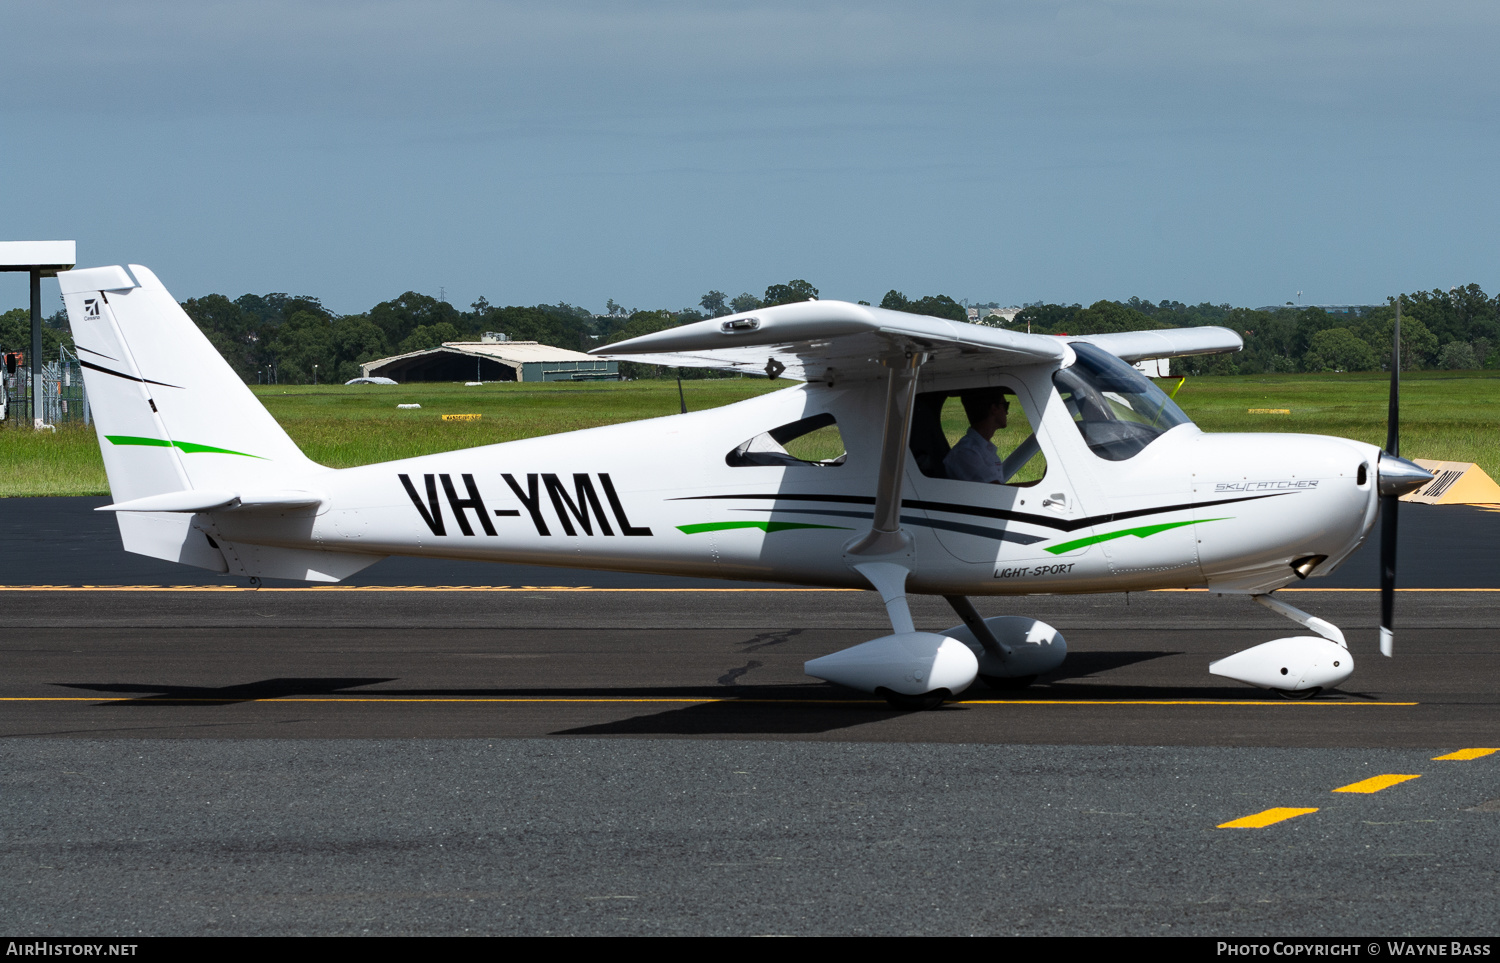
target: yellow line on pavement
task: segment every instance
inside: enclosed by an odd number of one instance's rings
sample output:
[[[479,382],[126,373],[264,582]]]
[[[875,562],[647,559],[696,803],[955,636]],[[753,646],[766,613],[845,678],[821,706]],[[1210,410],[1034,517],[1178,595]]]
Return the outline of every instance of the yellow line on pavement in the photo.
[[[1389,787],[1408,781],[1420,778],[1420,774],[1384,774],[1376,776],[1332,790],[1333,792],[1370,794],[1377,792]]]
[[[1498,748],[1466,748],[1447,754],[1433,757],[1433,761],[1465,761],[1485,757],[1500,752]]]
[[[1298,808],[1276,807],[1259,813],[1243,817],[1221,824],[1216,828],[1262,828],[1303,815],[1317,812],[1318,808]]]

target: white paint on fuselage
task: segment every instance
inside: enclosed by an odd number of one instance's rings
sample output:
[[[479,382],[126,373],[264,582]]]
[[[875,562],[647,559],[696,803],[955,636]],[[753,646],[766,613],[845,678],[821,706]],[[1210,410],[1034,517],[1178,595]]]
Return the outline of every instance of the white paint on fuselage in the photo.
[[[216,531],[233,541],[379,555],[411,555],[863,588],[865,581],[842,560],[843,545],[868,528],[884,413],[884,383],[867,380],[846,385],[800,384],[726,407],[318,474],[287,483],[326,494],[326,511],[282,516],[214,514]],[[1051,386],[1050,369],[1040,366],[995,376],[1026,397],[1049,468],[1044,480],[1029,487],[987,485],[923,477],[908,455],[904,515],[915,546],[910,591],[984,595],[1129,591],[1206,585],[1231,591],[1265,591],[1295,579],[1288,562],[1301,555],[1328,554],[1327,571],[1357,546],[1374,521],[1374,447],[1342,439],[1299,435],[1207,435],[1192,425],[1177,426],[1127,461],[1106,461],[1089,450]],[[729,466],[727,454],[754,435],[823,411],[834,415],[849,452],[840,466]],[[682,527],[772,520],[830,526],[767,532],[751,526],[685,533]],[[477,506],[463,509],[465,536],[441,479],[445,475],[459,504],[469,499],[469,475],[494,534],[488,534]],[[405,474],[429,514],[427,479],[431,475],[442,535],[422,516],[399,478]],[[549,474],[585,515],[592,532],[546,492]],[[1305,487],[1217,490],[1234,483],[1303,483]],[[1369,465],[1365,486],[1355,483],[1360,463]],[[620,504],[617,511],[606,495],[606,477]],[[991,531],[991,536],[965,534],[961,526]],[[1061,492],[1065,505],[1041,505]]]

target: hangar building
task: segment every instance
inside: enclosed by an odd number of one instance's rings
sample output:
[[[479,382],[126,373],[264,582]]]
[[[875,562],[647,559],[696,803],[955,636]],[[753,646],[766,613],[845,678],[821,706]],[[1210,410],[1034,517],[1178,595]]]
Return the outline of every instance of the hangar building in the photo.
[[[583,353],[529,341],[502,340],[503,336],[486,335],[481,342],[447,342],[436,348],[380,359],[362,365],[362,377],[388,377],[398,382],[543,381],[619,380],[618,363],[599,359]]]

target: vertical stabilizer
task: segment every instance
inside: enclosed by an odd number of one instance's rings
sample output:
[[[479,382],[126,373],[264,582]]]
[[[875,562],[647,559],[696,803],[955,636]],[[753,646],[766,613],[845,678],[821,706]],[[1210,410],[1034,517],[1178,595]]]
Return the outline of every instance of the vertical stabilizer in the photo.
[[[112,494],[119,501],[193,488],[285,487],[289,480],[320,469],[304,456],[149,269],[131,265],[134,280],[119,266],[62,272],[58,276],[84,372]]]
[[[284,489],[321,468],[306,458],[152,273],[143,267],[109,267],[60,272],[58,277],[69,316],[112,495],[117,502],[194,489]],[[117,514],[125,550],[226,572],[226,559],[204,532],[193,529],[191,513],[136,512]]]

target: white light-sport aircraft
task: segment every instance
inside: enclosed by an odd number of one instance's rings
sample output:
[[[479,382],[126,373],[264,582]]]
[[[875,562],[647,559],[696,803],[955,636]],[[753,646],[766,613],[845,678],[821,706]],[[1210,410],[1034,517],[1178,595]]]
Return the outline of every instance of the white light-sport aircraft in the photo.
[[[1240,337],[1219,327],[1072,337],[1031,335],[833,301],[790,304],[689,324],[596,351],[648,363],[735,369],[801,380],[801,384],[722,408],[342,470],[325,469],[304,456],[148,269],[112,266],[59,273],[97,427],[125,550],[230,574],[337,582],[390,555],[517,562],[878,590],[894,633],[806,663],[807,674],[883,696],[902,708],[932,707],[980,679],[996,688],[1020,687],[1063,662],[1064,637],[1043,622],[1016,616],[980,618],[968,596],[1117,592],[1193,587],[1250,596],[1315,633],[1266,642],[1211,664],[1214,674],[1300,698],[1348,679],[1354,663],[1340,630],[1273,597],[1289,581],[1329,573],[1364,541],[1384,505],[1382,651],[1390,654],[1396,499],[1431,476],[1396,455],[1396,372],[1387,450],[1341,438],[1287,434],[1205,434],[1130,362],[1241,349]],[[967,388],[1002,387],[1021,409],[1010,420],[1028,434],[1005,460],[1005,485],[947,478],[943,407]],[[944,595],[963,623],[939,633],[916,631],[905,599],[910,592]]]

